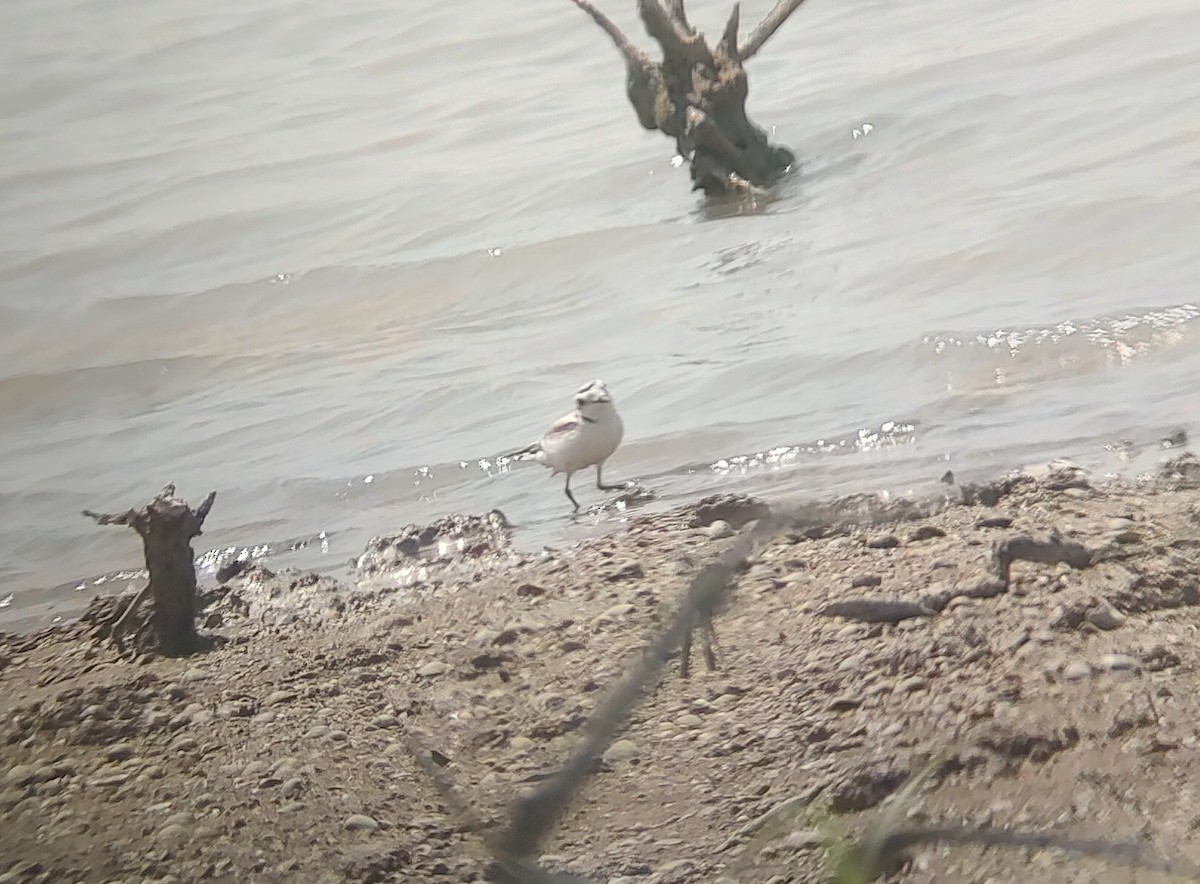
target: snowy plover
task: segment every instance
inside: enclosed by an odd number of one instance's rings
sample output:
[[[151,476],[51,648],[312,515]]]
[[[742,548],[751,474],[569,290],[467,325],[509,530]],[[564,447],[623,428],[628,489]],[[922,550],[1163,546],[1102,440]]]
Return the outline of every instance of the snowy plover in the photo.
[[[582,386],[575,394],[575,410],[554,422],[538,442],[504,457],[509,458],[530,457],[553,470],[553,474],[566,473],[565,493],[576,510],[580,508],[570,488],[570,481],[573,473],[590,466],[596,466],[597,488],[604,491],[625,489],[628,484],[606,485],[602,479],[602,464],[615,452],[623,437],[623,423],[604,381],[596,379]]]

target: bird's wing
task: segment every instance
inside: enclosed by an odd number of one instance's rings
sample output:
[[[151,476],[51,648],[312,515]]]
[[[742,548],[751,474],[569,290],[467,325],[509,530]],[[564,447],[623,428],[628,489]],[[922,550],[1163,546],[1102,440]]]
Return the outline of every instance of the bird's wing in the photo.
[[[559,419],[546,431],[541,440],[543,444],[550,442],[560,441],[576,431],[579,427],[581,422],[578,416],[573,413]]]

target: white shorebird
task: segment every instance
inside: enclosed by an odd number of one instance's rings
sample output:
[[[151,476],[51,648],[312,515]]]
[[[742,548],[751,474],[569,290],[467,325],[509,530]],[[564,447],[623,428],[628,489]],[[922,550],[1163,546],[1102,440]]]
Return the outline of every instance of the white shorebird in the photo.
[[[525,448],[504,456],[508,458],[530,457],[553,470],[553,474],[566,473],[565,493],[577,511],[579,506],[570,488],[570,479],[576,471],[595,465],[597,488],[604,491],[625,489],[629,484],[605,485],[602,478],[602,465],[616,450],[623,437],[623,423],[604,381],[596,379],[582,386],[575,394],[575,410],[554,422],[540,440]]]

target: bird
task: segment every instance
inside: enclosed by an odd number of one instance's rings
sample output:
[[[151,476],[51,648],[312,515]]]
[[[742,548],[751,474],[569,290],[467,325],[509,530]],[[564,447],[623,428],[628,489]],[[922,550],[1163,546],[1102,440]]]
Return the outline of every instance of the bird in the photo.
[[[506,459],[530,458],[552,469],[552,475],[566,473],[565,493],[577,512],[580,507],[569,486],[573,473],[595,465],[597,489],[605,491],[622,490],[628,487],[628,482],[614,485],[605,484],[602,475],[603,464],[616,450],[623,438],[624,426],[605,381],[596,379],[583,384],[574,394],[575,409],[552,424],[538,441],[522,449],[502,456]]]

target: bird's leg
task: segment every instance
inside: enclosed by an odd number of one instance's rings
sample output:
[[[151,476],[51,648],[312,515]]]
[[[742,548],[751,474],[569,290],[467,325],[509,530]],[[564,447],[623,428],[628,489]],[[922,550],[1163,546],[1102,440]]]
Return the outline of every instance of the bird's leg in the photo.
[[[566,477],[565,489],[565,493],[568,498],[573,504],[574,510],[578,511],[580,507],[570,489],[570,480],[572,474],[568,473]]]
[[[680,653],[680,677],[686,680],[689,676],[690,668],[690,659],[692,639],[692,635],[695,624],[684,633]]]
[[[607,485],[603,483],[602,476],[602,463],[597,465],[597,489],[605,491],[626,490],[631,486],[631,482],[625,482],[614,485]]]

